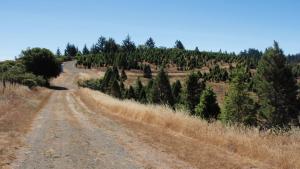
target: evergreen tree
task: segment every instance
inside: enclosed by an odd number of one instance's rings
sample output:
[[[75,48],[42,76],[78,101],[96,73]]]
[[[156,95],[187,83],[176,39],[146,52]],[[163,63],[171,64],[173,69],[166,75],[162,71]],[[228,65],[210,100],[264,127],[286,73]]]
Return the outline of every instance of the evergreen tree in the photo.
[[[139,77],[138,77],[136,81],[135,88],[135,93],[137,97],[135,98],[138,100],[141,93],[143,89],[143,85]]]
[[[126,92],[125,86],[123,82],[121,80],[120,82],[120,86],[119,84],[121,93],[121,98],[123,98],[125,96]]]
[[[118,69],[115,65],[113,68],[113,74],[115,79],[119,81],[120,79],[120,77]]]
[[[182,86],[179,80],[176,81],[176,82],[172,84],[172,91],[175,102],[178,103],[180,100],[180,95],[182,87]]]
[[[153,92],[152,96],[152,100],[155,104],[157,100],[160,103],[165,104],[169,104],[170,106],[174,106],[174,99],[173,97],[171,88],[168,75],[167,74],[164,70],[165,69],[160,69],[157,76],[156,77],[154,85],[153,83],[153,88],[152,92]]]
[[[126,98],[129,99],[135,99],[136,97],[134,90],[132,86],[130,86],[126,93]]]
[[[127,80],[127,76],[124,69],[122,69],[121,74],[121,79],[122,81],[126,81]]]
[[[177,40],[175,43],[175,48],[183,50],[185,49],[184,46],[180,40]]]
[[[148,97],[150,102],[151,100],[151,90],[152,92],[153,83],[154,83],[152,79],[150,79],[145,87],[145,93],[146,91],[147,99]]]
[[[95,46],[95,53],[97,53],[104,52],[106,43],[106,38],[102,36],[100,37],[99,38]]]
[[[74,46],[76,45],[72,44],[68,43],[65,50],[65,56],[71,57],[75,57],[77,55],[78,51],[78,49]]]
[[[258,96],[259,102],[259,122],[262,126],[267,128],[274,127],[282,127],[290,125],[291,123],[294,125],[299,125],[298,117],[299,115],[299,103],[297,103],[297,90],[296,81],[290,69],[287,65],[285,57],[277,42],[274,42],[274,46],[267,49],[266,50],[258,65],[256,77],[256,88]]]
[[[114,76],[114,74],[113,70],[109,67],[106,71],[102,81],[100,90],[104,92],[106,92],[109,88],[111,82]]]
[[[118,51],[118,46],[115,41],[114,39],[110,38],[109,37],[108,41],[105,41],[105,43],[103,51],[106,53],[114,53]]]
[[[154,41],[151,37],[146,41],[145,46],[151,49],[155,48],[155,42]]]
[[[201,118],[209,120],[210,119],[217,119],[217,118],[220,113],[220,109],[217,102],[215,93],[213,91],[210,87],[207,87],[202,93],[200,99],[200,103],[196,106],[195,111],[195,115],[200,116]]]
[[[90,53],[86,45],[86,43],[83,48],[82,53],[84,55],[88,55]]]
[[[159,86],[157,82],[158,81],[154,81],[150,92],[150,101],[155,104],[160,104],[161,102],[160,93]]]
[[[117,98],[121,98],[121,92],[120,87],[117,80],[115,79],[112,84],[110,94],[115,97]]]
[[[124,51],[129,52],[133,52],[136,48],[136,47],[133,41],[131,41],[131,39],[129,35],[128,34],[125,40],[123,40],[123,44],[122,47]]]
[[[61,56],[61,52],[59,48],[58,48],[56,52],[56,56],[59,57]]]
[[[152,78],[152,73],[150,65],[146,64],[148,65],[145,65],[143,69],[145,79],[146,78]]]
[[[201,93],[204,88],[205,90],[205,84],[203,80],[199,78],[198,74],[193,72],[189,75],[187,80],[186,83],[186,100],[187,107],[192,115],[196,114],[195,113],[195,110],[194,112],[196,106],[199,102]]]
[[[199,53],[200,52],[197,46],[195,49],[195,52]]]
[[[138,97],[139,102],[143,103],[147,103],[147,96],[144,88],[142,88],[142,90],[140,92],[139,99]]]
[[[253,100],[249,97],[249,94],[247,90],[248,86],[248,82],[247,84],[248,79],[245,75],[247,71],[245,67],[238,67],[233,73],[232,78],[230,82],[230,86],[228,92],[225,97],[224,106],[221,113],[220,118],[223,122],[228,123],[240,123],[248,125],[253,125],[256,123],[255,114],[254,104]]]

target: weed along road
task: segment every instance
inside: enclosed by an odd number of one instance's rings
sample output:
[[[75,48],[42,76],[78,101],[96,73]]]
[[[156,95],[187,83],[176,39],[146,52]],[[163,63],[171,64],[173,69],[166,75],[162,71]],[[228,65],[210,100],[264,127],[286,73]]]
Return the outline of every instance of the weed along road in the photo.
[[[88,168],[113,169],[154,168],[168,169],[169,168],[226,168],[268,168],[270,167],[261,163],[238,155],[233,151],[224,150],[214,145],[210,145],[204,142],[199,141],[149,125],[127,120],[112,113],[108,113],[108,109],[97,110],[84,102],[78,93],[77,79],[79,75],[83,73],[97,76],[94,70],[90,70],[78,69],[74,67],[75,62],[68,62],[64,64],[64,72],[52,82],[52,93],[49,99],[37,116],[32,125],[32,129],[24,139],[24,146],[17,153],[17,157],[11,166],[12,168],[27,169],[40,169],[49,168],[72,169],[84,169]]]

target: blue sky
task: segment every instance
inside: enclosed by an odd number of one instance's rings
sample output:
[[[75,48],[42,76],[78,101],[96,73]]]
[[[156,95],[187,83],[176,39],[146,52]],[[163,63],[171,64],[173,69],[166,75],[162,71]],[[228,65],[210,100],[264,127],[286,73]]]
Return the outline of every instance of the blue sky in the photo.
[[[238,52],[244,49],[251,48],[256,48],[262,50],[271,45],[275,39],[279,41],[280,45],[284,50],[286,54],[300,52],[300,47],[299,43],[300,39],[300,1],[296,0],[185,0],[130,0],[132,1],[102,0],[28,0],[24,1],[16,0],[0,0],[0,60],[11,59],[19,55],[21,50],[30,47],[43,47],[48,48],[55,52],[58,47],[63,49],[68,41],[79,46],[81,50],[84,44],[90,46],[96,42],[99,36],[113,37],[117,42],[121,42],[128,33],[137,44],[144,43],[147,38],[151,36],[155,41],[157,46],[162,46],[171,47],[177,39],[181,40],[187,49],[194,49],[197,45],[200,50],[217,51],[220,49],[230,51]]]

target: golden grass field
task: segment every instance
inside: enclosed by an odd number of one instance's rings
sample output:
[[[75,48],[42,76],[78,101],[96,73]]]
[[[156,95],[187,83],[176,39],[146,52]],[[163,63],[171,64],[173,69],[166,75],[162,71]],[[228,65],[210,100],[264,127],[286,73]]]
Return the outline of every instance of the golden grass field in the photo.
[[[279,168],[288,169],[293,168],[295,169],[300,168],[300,133],[299,128],[295,128],[288,132],[283,134],[273,134],[269,132],[261,132],[255,128],[247,128],[239,126],[225,126],[218,122],[209,123],[203,120],[193,117],[188,116],[185,112],[175,111],[167,107],[154,105],[145,105],[129,100],[122,101],[111,97],[102,93],[82,88],[76,94],[93,110],[104,111],[126,120],[152,126],[158,129],[152,132],[153,137],[151,141],[159,138],[158,142],[163,142],[165,135],[158,132],[162,130],[166,131],[172,135],[184,137],[193,140],[185,145],[184,139],[178,142],[166,138],[167,150],[177,154],[180,157],[195,165],[204,166],[198,162],[207,160],[207,164],[213,163],[214,156],[220,155],[226,156],[227,152],[236,156],[235,163],[244,163],[246,161],[257,164],[263,168]],[[216,147],[220,154],[214,154],[209,158],[200,154],[209,153],[196,151],[203,146],[197,147],[201,144],[205,147]],[[215,168],[228,168],[225,162],[224,166],[215,166]],[[204,151],[212,151],[212,149],[205,149]],[[135,128],[141,128],[140,126]]]
[[[48,90],[40,88],[30,90],[26,87],[19,85],[8,85],[5,89],[0,84],[0,147],[0,168],[5,168],[4,166],[8,165],[15,157],[15,151],[21,146],[22,142],[22,138],[24,135],[30,128],[32,122],[39,109],[42,107],[44,102],[46,101],[50,94]]]

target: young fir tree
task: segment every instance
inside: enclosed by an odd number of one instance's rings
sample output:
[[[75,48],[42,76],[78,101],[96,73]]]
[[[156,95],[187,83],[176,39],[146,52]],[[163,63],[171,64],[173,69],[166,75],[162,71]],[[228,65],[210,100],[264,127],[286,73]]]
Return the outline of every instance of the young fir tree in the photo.
[[[212,119],[217,119],[217,118],[220,113],[220,109],[217,102],[216,97],[216,95],[210,87],[207,87],[202,93],[200,99],[200,103],[196,106],[195,110],[195,114],[196,116],[200,116],[201,118],[209,120]]]
[[[182,86],[179,80],[176,81],[176,82],[172,84],[172,91],[174,99],[174,100],[177,104],[180,100],[180,95],[182,87]]]
[[[145,87],[145,89],[146,95],[148,99],[148,101],[151,101],[151,92],[153,87],[153,83],[154,83],[153,79],[150,79]]]
[[[154,41],[151,37],[146,41],[145,46],[151,49],[155,48],[155,42]]]
[[[121,98],[121,92],[120,87],[117,80],[115,79],[112,84],[110,92],[111,95],[117,98]]]
[[[113,74],[115,79],[120,80],[120,77],[118,69],[115,65],[113,68]]]
[[[150,91],[150,101],[155,104],[157,104],[161,103],[160,93],[159,86],[156,81],[154,81],[152,87]]]
[[[150,65],[145,65],[143,69],[145,79],[146,78],[152,78],[152,73]]]
[[[121,98],[124,98],[126,93],[125,85],[124,85],[123,81],[120,81],[120,86],[119,84],[121,93]]]
[[[299,119],[298,121],[299,111],[299,102],[297,102],[297,90],[296,81],[291,71],[286,62],[286,59],[283,52],[279,47],[278,43],[274,41],[274,46],[267,49],[266,50],[258,65],[255,84],[259,101],[258,102],[260,107],[259,110],[259,124],[266,128],[277,127],[285,127],[291,125],[299,125]]]
[[[156,77],[152,92],[154,92],[152,95],[152,97],[157,97],[158,94],[159,102],[159,103],[166,104],[171,105],[169,106],[174,106],[174,99],[172,93],[171,86],[169,80],[169,78],[166,72],[162,69],[161,69]],[[153,101],[157,101],[158,100],[157,98],[153,98]]]
[[[122,81],[126,81],[127,80],[127,76],[124,69],[122,69],[121,74],[121,79]]]
[[[175,44],[175,48],[183,50],[185,49],[184,46],[180,40],[176,40]]]
[[[114,76],[113,74],[114,74],[112,69],[110,68],[109,67],[106,71],[102,81],[101,84],[100,90],[104,92],[109,91],[110,84]]]
[[[139,77],[136,81],[135,88],[136,100],[139,100],[139,96],[140,96],[143,89],[144,88],[142,83]]]
[[[254,104],[253,100],[249,97],[249,92],[247,91],[248,87],[248,77],[244,75],[248,72],[247,71],[245,67],[240,67],[235,69],[235,71],[233,71],[232,78],[230,82],[230,86],[228,92],[225,97],[224,106],[221,113],[220,118],[223,122],[228,123],[239,123],[248,125],[252,125],[256,123],[255,116]]]
[[[136,97],[134,90],[132,86],[130,86],[128,90],[126,92],[125,97],[128,99],[135,99]]]
[[[142,103],[147,103],[147,96],[144,88],[142,88],[141,92],[140,90],[140,94],[138,100],[138,101]]]
[[[61,52],[59,48],[58,48],[56,52],[56,56],[59,57],[61,56]]]
[[[204,81],[201,80],[197,74],[193,72],[189,75],[187,80],[186,83],[186,96],[185,101],[187,105],[187,107],[191,114],[194,115],[195,113],[195,108],[198,103],[199,103],[201,92],[205,89],[205,85]]]
[[[82,53],[84,55],[88,55],[90,53],[88,47],[87,49],[86,43],[83,48]]]

